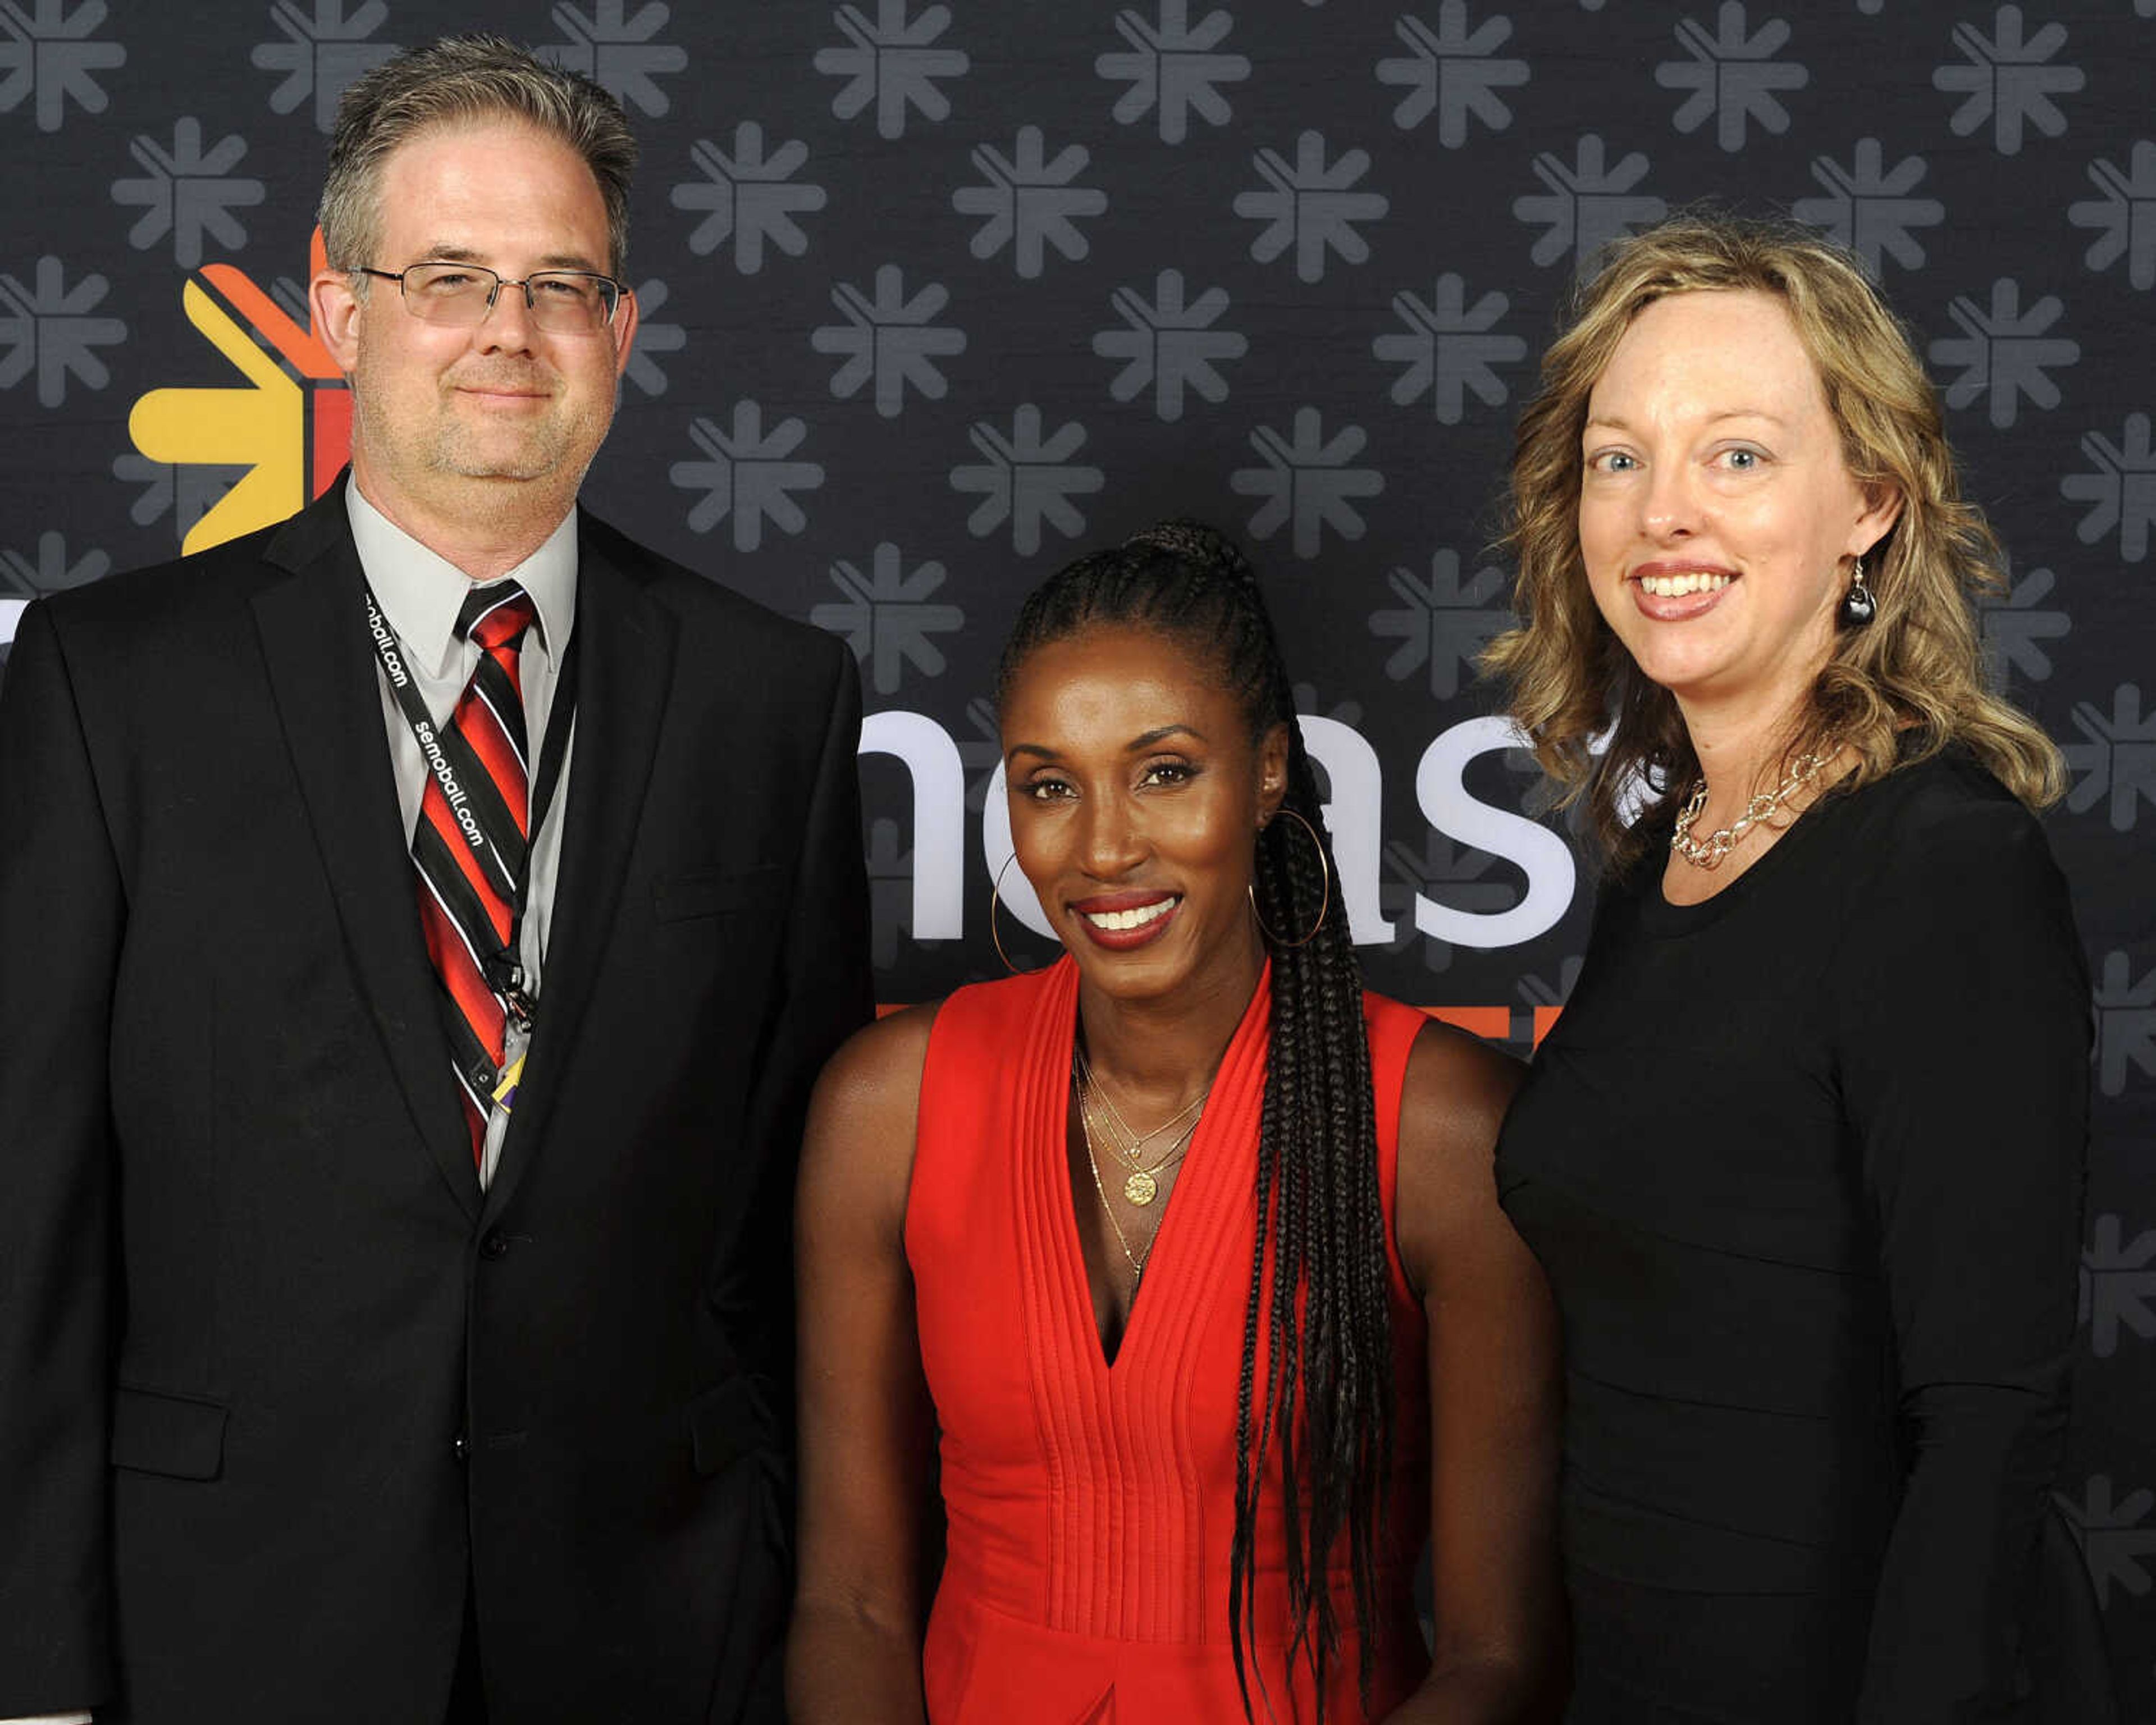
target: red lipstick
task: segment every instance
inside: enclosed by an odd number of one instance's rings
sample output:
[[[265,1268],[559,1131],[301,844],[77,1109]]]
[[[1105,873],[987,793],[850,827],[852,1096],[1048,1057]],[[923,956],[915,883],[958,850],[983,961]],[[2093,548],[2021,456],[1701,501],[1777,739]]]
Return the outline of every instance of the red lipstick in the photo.
[[[1070,901],[1068,906],[1078,926],[1095,944],[1112,951],[1131,951],[1160,939],[1177,917],[1182,900],[1178,895],[1157,891],[1126,891]]]

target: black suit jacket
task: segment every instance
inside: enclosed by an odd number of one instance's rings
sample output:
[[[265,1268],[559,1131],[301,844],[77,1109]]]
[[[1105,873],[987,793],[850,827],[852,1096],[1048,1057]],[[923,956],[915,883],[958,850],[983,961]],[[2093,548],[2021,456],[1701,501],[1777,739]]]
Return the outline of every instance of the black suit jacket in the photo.
[[[788,1590],[791,1191],[804,1096],[824,1055],[870,1011],[856,780],[859,686],[846,650],[585,521],[580,543],[578,726],[540,1018],[496,1181],[479,1191],[420,934],[341,485],[279,528],[37,604],[23,616],[0,706],[0,1716],[92,1704],[103,1721],[290,1720],[432,1725],[445,1702],[470,1574],[495,1717],[521,1722],[776,1718],[772,1671]]]

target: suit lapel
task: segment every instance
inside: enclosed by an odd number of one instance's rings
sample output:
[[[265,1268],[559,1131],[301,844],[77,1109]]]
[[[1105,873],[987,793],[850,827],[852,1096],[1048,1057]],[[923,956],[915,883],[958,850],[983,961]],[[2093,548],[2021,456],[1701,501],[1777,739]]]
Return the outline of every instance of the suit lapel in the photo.
[[[641,587],[602,552],[588,531],[580,536],[577,614],[578,693],[573,747],[560,815],[565,825],[527,1078],[519,1093],[500,1166],[486,1195],[485,1214],[499,1214],[538,1151],[619,912],[621,890],[642,810],[674,671],[676,626],[671,615],[647,598]]]
[[[415,1127],[461,1207],[475,1219],[480,1198],[469,1141],[454,1089],[432,969],[425,955],[361,598],[362,575],[338,484],[292,520],[271,540],[264,556],[291,578],[265,587],[253,603],[268,674],[305,809],[334,896],[347,957],[383,1040]]]

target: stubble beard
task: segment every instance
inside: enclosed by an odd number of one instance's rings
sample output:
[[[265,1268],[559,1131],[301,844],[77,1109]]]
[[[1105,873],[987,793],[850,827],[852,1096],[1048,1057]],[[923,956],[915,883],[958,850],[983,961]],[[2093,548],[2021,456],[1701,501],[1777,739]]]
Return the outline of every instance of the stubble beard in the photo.
[[[607,429],[605,420],[593,427],[590,415],[564,410],[557,396],[526,423],[472,424],[456,405],[454,386],[444,380],[428,425],[418,429],[404,423],[354,377],[354,444],[375,457],[372,464],[415,501],[508,522],[530,514],[557,518],[572,501]]]
[[[424,457],[424,466],[443,475],[469,479],[536,481],[544,480],[563,465],[568,455],[570,427],[552,410],[520,424],[476,426],[461,418],[452,409],[439,421]]]

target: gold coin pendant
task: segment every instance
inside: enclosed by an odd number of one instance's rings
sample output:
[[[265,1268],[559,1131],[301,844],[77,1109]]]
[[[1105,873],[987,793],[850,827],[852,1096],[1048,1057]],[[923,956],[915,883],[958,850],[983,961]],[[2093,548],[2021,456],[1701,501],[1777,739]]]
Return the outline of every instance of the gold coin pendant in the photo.
[[[1127,1201],[1136,1206],[1142,1208],[1152,1204],[1158,1194],[1158,1183],[1151,1173],[1137,1169],[1128,1175],[1123,1185],[1123,1193]]]

